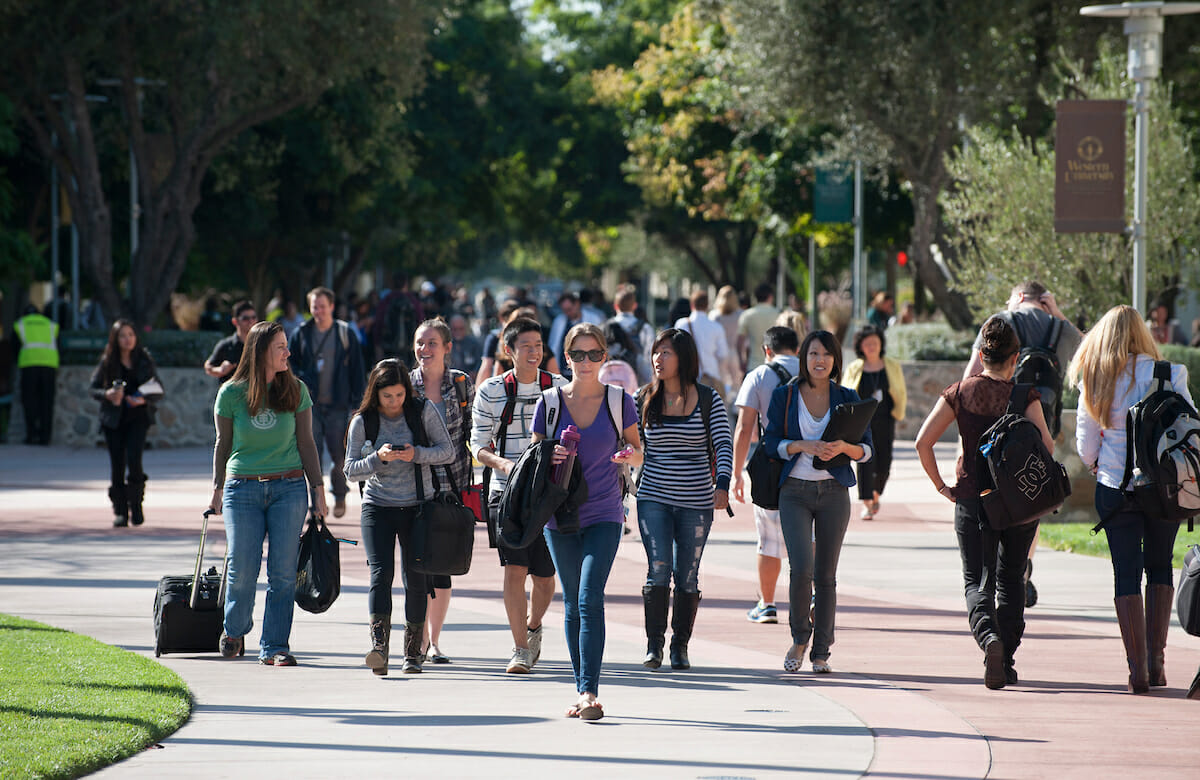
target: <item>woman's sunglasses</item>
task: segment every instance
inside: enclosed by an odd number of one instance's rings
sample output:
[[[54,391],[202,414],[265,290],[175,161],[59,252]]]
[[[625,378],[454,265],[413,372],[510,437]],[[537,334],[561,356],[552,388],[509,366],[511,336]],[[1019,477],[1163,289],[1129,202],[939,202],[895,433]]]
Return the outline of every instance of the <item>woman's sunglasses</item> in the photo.
[[[591,350],[568,350],[567,354],[571,361],[576,363],[580,363],[584,362],[585,358],[589,361],[595,363],[600,363],[604,361],[606,352],[604,349],[595,349]]]

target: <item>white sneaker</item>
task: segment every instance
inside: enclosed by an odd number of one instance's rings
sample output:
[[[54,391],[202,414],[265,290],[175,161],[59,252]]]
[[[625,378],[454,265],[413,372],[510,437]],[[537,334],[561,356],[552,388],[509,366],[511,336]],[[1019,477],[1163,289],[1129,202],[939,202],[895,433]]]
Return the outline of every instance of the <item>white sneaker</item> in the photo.
[[[526,674],[530,673],[532,666],[530,650],[526,648],[514,648],[512,657],[507,666],[506,672],[510,674]]]
[[[541,651],[544,625],[535,630],[527,628],[527,639],[530,656],[530,669],[539,661]]]

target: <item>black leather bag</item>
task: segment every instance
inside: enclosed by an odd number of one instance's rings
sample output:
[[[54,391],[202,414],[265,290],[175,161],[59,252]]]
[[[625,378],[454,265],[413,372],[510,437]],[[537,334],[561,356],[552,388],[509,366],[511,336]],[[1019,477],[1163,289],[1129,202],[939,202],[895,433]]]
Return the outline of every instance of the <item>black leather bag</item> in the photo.
[[[747,462],[746,469],[751,482],[751,500],[753,504],[767,510],[777,510],[779,505],[780,483],[785,463],[779,459],[771,457],[760,438]]]
[[[340,552],[337,540],[328,529],[323,518],[314,516],[309,517],[306,529],[301,536],[295,597],[296,606],[311,613],[318,614],[329,609],[340,594]]]
[[[451,490],[440,491],[436,472],[434,472],[434,496],[425,500],[422,471],[417,465],[417,482],[418,496],[421,501],[412,529],[412,549],[411,568],[418,574],[458,576],[468,573],[472,561],[476,515],[462,501],[460,494],[447,467],[445,472]]]

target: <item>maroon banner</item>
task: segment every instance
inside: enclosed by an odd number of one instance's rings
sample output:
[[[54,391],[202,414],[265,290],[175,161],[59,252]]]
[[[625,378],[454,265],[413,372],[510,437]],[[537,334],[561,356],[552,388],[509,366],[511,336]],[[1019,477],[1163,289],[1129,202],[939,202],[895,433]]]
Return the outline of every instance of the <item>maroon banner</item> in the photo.
[[[1058,101],[1057,106],[1057,127],[1055,143],[1055,231],[1062,233],[1099,232],[1122,233],[1128,228],[1125,212],[1126,100],[1091,100],[1087,101]]]

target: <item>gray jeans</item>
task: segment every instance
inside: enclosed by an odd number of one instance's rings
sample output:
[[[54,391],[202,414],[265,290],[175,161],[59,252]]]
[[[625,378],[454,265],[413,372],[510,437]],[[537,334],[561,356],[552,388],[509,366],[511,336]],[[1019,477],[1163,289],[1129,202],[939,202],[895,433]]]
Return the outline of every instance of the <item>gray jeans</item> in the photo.
[[[312,410],[313,434],[319,458],[323,448],[327,450],[332,461],[330,472],[330,489],[336,499],[343,499],[348,491],[347,481],[343,471],[346,451],[345,440],[351,411],[347,408],[314,403]]]
[[[827,660],[833,643],[836,606],[836,571],[849,518],[850,502],[848,489],[835,480],[810,481],[788,478],[781,489],[779,509],[781,528],[788,554],[790,571],[789,594],[789,621],[793,643],[803,645],[812,639],[811,660]],[[815,584],[815,608],[809,614]]]

